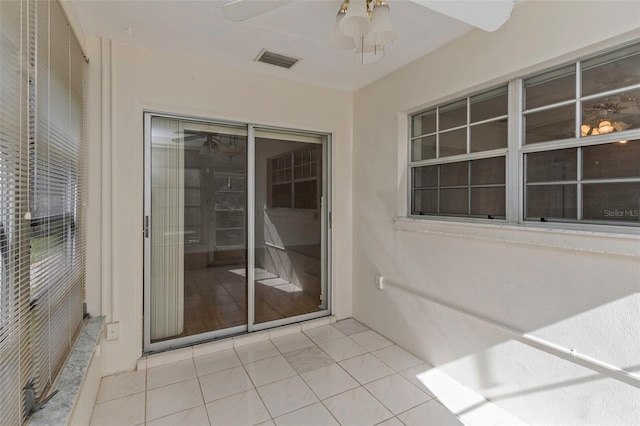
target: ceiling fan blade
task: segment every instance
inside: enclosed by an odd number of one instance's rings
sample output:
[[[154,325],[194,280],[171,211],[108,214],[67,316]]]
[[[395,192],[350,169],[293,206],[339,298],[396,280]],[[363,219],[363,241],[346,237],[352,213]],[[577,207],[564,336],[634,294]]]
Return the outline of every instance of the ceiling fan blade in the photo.
[[[248,19],[262,14],[291,2],[295,0],[236,0],[222,6],[223,13],[226,18],[236,22],[241,22]]]
[[[489,0],[485,1],[471,0],[409,0],[415,3],[423,6],[468,24],[489,32],[495,31],[501,27],[510,17],[515,4],[515,0]]]
[[[201,134],[190,134],[185,132],[184,136],[182,137],[172,139],[173,142],[189,142],[193,140],[197,140],[202,138],[204,136]]]

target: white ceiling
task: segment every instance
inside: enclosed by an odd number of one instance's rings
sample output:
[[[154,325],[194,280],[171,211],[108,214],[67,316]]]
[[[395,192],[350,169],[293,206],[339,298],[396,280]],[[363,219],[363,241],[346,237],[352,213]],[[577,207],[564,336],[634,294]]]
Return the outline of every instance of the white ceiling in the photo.
[[[361,66],[359,57],[351,51],[336,51],[326,46],[325,42],[331,31],[342,0],[299,0],[243,22],[235,23],[224,18],[220,7],[230,0],[189,1],[178,0],[115,1],[111,0],[71,0],[85,34],[103,36],[121,43],[182,55],[196,55],[212,62],[247,71],[331,88],[355,91],[430,52],[473,29],[473,27],[406,0],[389,0],[394,26],[399,34],[398,39],[385,49],[385,58],[373,64]],[[263,48],[303,59],[289,70],[253,61]]]

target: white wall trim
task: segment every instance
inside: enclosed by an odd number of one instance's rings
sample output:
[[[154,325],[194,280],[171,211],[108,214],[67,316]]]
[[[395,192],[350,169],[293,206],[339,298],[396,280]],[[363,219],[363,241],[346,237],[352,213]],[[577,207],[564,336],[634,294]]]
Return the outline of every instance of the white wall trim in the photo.
[[[538,228],[533,226],[521,225],[473,223],[424,219],[415,219],[402,217],[394,219],[394,230],[399,231],[416,232],[465,238],[472,238],[507,243],[530,245],[569,250],[638,258],[640,254],[640,235],[634,235],[561,229]]]

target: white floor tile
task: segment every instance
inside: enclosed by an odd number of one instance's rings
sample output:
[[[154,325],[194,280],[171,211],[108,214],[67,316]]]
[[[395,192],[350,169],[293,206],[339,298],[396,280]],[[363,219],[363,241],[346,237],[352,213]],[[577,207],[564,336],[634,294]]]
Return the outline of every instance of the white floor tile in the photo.
[[[346,337],[347,336],[334,327],[330,325],[326,325],[320,327],[304,330],[304,333],[312,340],[317,344],[323,343],[340,338]]]
[[[343,320],[337,322],[331,325],[340,331],[347,336],[367,331],[369,330],[369,328],[357,321],[352,318],[347,319]]]
[[[109,376],[102,378],[96,403],[99,403],[131,395],[145,391],[145,385],[146,371],[135,371]]]
[[[152,357],[147,369],[103,378],[92,417],[92,424],[125,426],[150,425],[263,425],[362,425],[399,426],[401,421],[409,425],[427,426],[431,425],[508,426],[511,418],[509,414],[436,369],[351,318],[336,324],[295,332],[300,326],[277,329],[272,340],[250,343],[252,339],[265,338],[267,332],[232,343],[248,343],[229,350],[223,345],[198,352],[200,356],[184,359],[187,355],[197,353],[181,350],[163,357]],[[166,364],[167,359],[178,361]]]
[[[234,348],[240,347],[260,342],[269,341],[269,330],[264,330],[262,331],[237,336],[233,338],[233,344]]]
[[[190,380],[169,385],[153,389],[147,391],[146,416],[146,420],[149,421],[202,405],[204,402],[199,384],[198,379],[192,379]]]
[[[433,397],[441,395],[453,389],[460,384],[458,383],[442,372],[431,366],[428,364],[424,363],[402,371],[401,374],[406,378],[428,394]]]
[[[395,417],[392,418],[387,420],[383,422],[376,425],[377,426],[404,426],[402,422]]]
[[[151,355],[147,356],[146,363],[146,368],[151,368],[174,363],[185,360],[192,359],[193,357],[193,351],[192,347],[188,347],[169,351]]]
[[[324,326],[330,325],[332,321],[332,316],[327,316],[329,317],[324,317],[311,320],[305,321],[301,323],[301,329],[303,332],[307,330]]]
[[[335,363],[331,357],[329,356],[317,346],[313,345],[314,346],[286,353],[283,356],[299,375],[300,374],[327,366]]]
[[[322,400],[359,386],[358,382],[351,377],[339,364],[333,364],[332,365],[301,374],[302,378],[321,400]]]
[[[198,376],[201,376],[212,373],[241,365],[241,362],[234,349],[225,350],[194,358],[195,366]]]
[[[279,355],[280,353],[276,347],[269,341],[264,341],[234,348],[242,363],[246,364]]]
[[[302,333],[295,333],[271,339],[272,343],[277,347],[280,352],[284,353],[309,347],[314,346],[314,343]]]
[[[243,366],[240,366],[220,371],[207,375],[199,377],[200,384],[205,402],[209,402],[252,389],[253,385]]]
[[[298,324],[289,325],[276,328],[269,330],[269,336],[272,341],[276,338],[288,335],[295,334],[300,334],[301,330],[301,326],[298,322]]]
[[[363,426],[374,425],[392,417],[392,413],[388,410],[368,392],[362,386],[354,389],[324,400],[324,404],[338,421],[343,425],[354,425]]]
[[[174,426],[178,425],[191,426],[208,426],[210,425],[207,413],[204,405],[202,405],[197,407],[176,413],[175,414],[160,418],[146,423],[146,426]]]
[[[508,413],[491,402],[486,400],[458,413],[458,416],[463,422],[472,426],[492,426],[500,423],[505,418]]]
[[[199,357],[213,353],[222,351],[230,349],[233,349],[234,345],[233,339],[228,339],[224,340],[216,341],[200,344],[193,347],[193,358]]]
[[[278,356],[244,365],[250,377],[256,387],[271,383],[296,375],[295,371],[288,363],[282,355],[278,355]]]
[[[285,414],[319,401],[311,390],[297,374],[296,376],[257,388],[260,395],[271,415],[275,417]]]
[[[340,361],[366,353],[367,351],[359,345],[347,337],[346,337],[319,344],[322,350],[324,351],[336,361]]]
[[[303,425],[308,426],[339,426],[339,424],[327,409],[320,403],[311,405],[274,419],[277,426],[299,426]]]
[[[173,363],[147,369],[147,389],[151,389],[183,381],[197,377],[193,359],[188,359]]]
[[[432,399],[398,373],[397,373],[369,383],[364,387],[396,415]]]
[[[215,401],[207,404],[206,406],[210,421],[212,425],[235,426],[240,426],[255,425],[270,420],[270,416],[256,390],[253,389],[248,391]]]
[[[411,409],[399,415],[398,418],[407,426],[463,426],[464,424],[453,414],[435,400],[432,400]]]
[[[384,362],[398,372],[423,363],[421,360],[402,348],[396,345],[394,345],[372,352],[376,357]]]
[[[374,331],[370,330],[364,332],[351,335],[350,338],[363,347],[369,351],[373,351],[381,349],[393,345],[393,343]]]
[[[92,415],[91,421],[91,425],[102,426],[133,426],[144,422],[145,418],[145,392],[127,396],[95,405]]]
[[[395,372],[388,366],[369,353],[363,355],[345,360],[339,363],[344,369],[360,383],[363,385],[370,382],[392,374]]]

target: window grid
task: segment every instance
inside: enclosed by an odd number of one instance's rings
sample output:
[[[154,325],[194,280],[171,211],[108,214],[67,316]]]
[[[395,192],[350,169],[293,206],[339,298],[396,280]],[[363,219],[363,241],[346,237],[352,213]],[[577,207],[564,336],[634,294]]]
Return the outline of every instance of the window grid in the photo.
[[[627,176],[623,178],[584,179],[584,149],[591,146],[606,145],[613,146],[616,142],[625,144],[640,137],[640,131],[636,129],[593,133],[596,121],[592,122],[586,108],[589,102],[602,100],[601,104],[596,103],[593,109],[598,111],[595,120],[615,122],[615,106],[604,108],[607,104],[623,98],[624,94],[640,89],[639,83],[625,85],[611,89],[596,90],[583,97],[583,62],[591,60],[588,58],[574,63],[575,83],[574,95],[572,99],[551,103],[529,110],[524,110],[522,114],[523,124],[530,115],[542,111],[551,110],[564,106],[574,105],[574,137],[566,139],[555,139],[527,144],[527,125],[524,123],[520,137],[524,144],[522,154],[525,158],[532,154],[547,151],[552,152],[575,147],[575,159],[576,175],[574,180],[530,182],[526,170],[522,177],[525,187],[523,220],[528,222],[534,220],[545,221],[564,221],[566,212],[562,210],[562,217],[546,217],[529,213],[532,204],[528,188],[557,185],[574,190],[575,202],[575,217],[568,220],[579,223],[638,226],[638,221],[633,221],[634,207],[638,205],[626,204],[628,208],[622,209],[622,214],[629,215],[628,220],[613,220],[606,216],[609,209],[603,208],[604,217],[596,217],[598,213],[591,211],[588,216],[585,211],[586,204],[585,190],[586,186],[598,184],[635,183],[640,182],[640,176]],[[615,199],[613,205],[625,205],[625,200]],[[612,62],[625,59],[633,55],[617,57]],[[619,207],[612,207],[611,212],[619,211]],[[526,105],[526,94],[523,99],[523,105]],[[562,199],[563,206],[565,198],[563,194]],[[587,133],[584,126],[590,129]],[[636,55],[639,53],[636,45]],[[526,86],[522,91],[526,93]]]
[[[505,220],[510,223],[528,223],[532,221],[574,223],[578,225],[616,225],[639,226],[637,206],[632,210],[636,187],[616,184],[640,184],[640,173],[628,165],[631,159],[619,159],[628,151],[634,158],[640,145],[640,131],[639,116],[632,107],[625,111],[626,106],[616,112],[616,104],[608,109],[609,114],[597,110],[613,102],[636,102],[640,106],[636,90],[640,90],[640,80],[634,67],[640,54],[640,44],[625,47],[623,56],[617,54],[624,49],[611,49],[604,60],[599,59],[602,53],[562,66],[543,71],[532,76],[516,79],[508,83],[508,114],[471,123],[473,95],[466,97],[466,124],[441,129],[442,106],[453,106],[457,100],[426,109],[410,116],[409,159],[410,182],[409,189],[411,215],[440,217],[454,215],[441,213],[442,189],[468,188],[467,213],[472,212],[471,178],[472,166],[470,161],[479,158],[505,157]],[[575,149],[575,177],[567,180],[529,181],[527,174],[527,157],[532,154],[556,151],[570,148]],[[553,184],[569,189],[575,206],[570,205],[569,210],[576,208],[571,218],[535,217],[529,214],[529,188],[552,188]],[[507,119],[507,148],[491,152],[473,153],[472,127]],[[591,177],[585,177],[585,148],[603,146],[603,150],[591,151],[590,160],[615,151],[615,143],[632,145],[636,147],[610,155],[625,163],[628,174],[619,177],[614,170],[616,162],[608,159],[603,167],[609,167],[609,175],[593,176],[594,163],[589,163]],[[535,113],[545,113],[554,120],[572,122],[571,132],[550,132],[539,140],[527,140],[527,133],[533,126],[527,126],[527,118],[535,119]],[[547,73],[557,73],[550,80],[561,79],[571,81],[570,90],[559,93],[544,88],[532,108],[527,105],[527,81],[538,77],[536,84],[545,85]],[[468,186],[442,186],[440,165],[468,161]],[[442,157],[442,135],[466,128],[466,153]],[[604,84],[596,78],[599,67],[606,67],[604,73],[618,66],[617,61],[624,61],[634,75],[623,83]],[[434,189],[437,193],[437,213],[423,213],[416,204],[416,191]],[[437,187],[419,186],[415,174],[418,167],[438,166]],[[607,218],[597,217],[604,211],[601,205],[611,200],[626,207],[620,215],[635,215],[633,219]],[[435,136],[435,158],[425,158],[414,145],[429,136]],[[435,113],[435,128],[417,132],[414,120]],[[583,96],[583,63],[588,63],[590,83],[589,91]],[[602,133],[597,129],[606,119],[619,126]],[[574,110],[569,114],[553,117],[553,110],[564,111]],[[458,215],[457,220],[474,219],[474,215]],[[618,111],[624,111],[619,121],[613,122]],[[585,123],[593,130],[585,133]],[[615,195],[606,194],[615,189]],[[625,198],[620,201],[614,197]]]
[[[509,127],[508,100],[508,87],[503,85],[496,88],[446,103],[426,110],[412,116],[410,126],[410,155],[409,164],[411,175],[410,193],[412,214],[422,215],[429,214],[490,219],[497,217],[505,218],[506,199],[500,201],[499,214],[472,214],[474,209],[473,203],[482,197],[474,189],[506,187],[506,156],[508,151],[506,146],[496,148],[492,146],[488,148],[482,145],[487,143],[486,136],[479,134],[477,138],[478,149],[474,151],[472,131],[479,126],[506,121],[506,133]],[[472,184],[473,161],[492,158],[503,158],[505,174],[502,182],[497,184]],[[463,185],[444,185],[442,178],[443,165],[466,162],[467,182]],[[494,116],[481,116],[474,122],[472,115],[475,95],[475,103],[506,97],[503,105],[499,105],[507,114],[498,113]],[[466,213],[446,211],[443,201],[448,193],[450,197],[455,189],[466,189]],[[417,181],[420,167],[437,166],[436,180],[429,185]],[[431,154],[422,152],[424,145],[416,148],[415,144],[424,142],[425,138],[435,138],[435,146]],[[455,134],[464,131],[464,152],[455,153]],[[456,110],[466,108],[464,115],[464,124],[456,123]],[[444,148],[443,136],[449,136],[453,146],[448,147],[448,156],[443,152]],[[502,138],[492,136],[487,139],[490,144],[502,145]],[[452,111],[451,116],[444,118],[450,120],[447,127],[443,128],[443,115]],[[433,191],[436,200],[423,200],[423,196],[428,198],[427,191]],[[424,124],[425,117],[431,117],[432,124]],[[509,138],[503,134],[504,144],[508,143]],[[425,211],[425,202],[431,206]],[[448,199],[449,204],[457,200]],[[420,193],[420,201],[416,200]],[[420,120],[417,125],[415,119]],[[458,139],[460,146],[462,141]]]
[[[269,174],[270,180],[269,184],[270,189],[269,208],[317,209],[319,205],[318,195],[319,191],[319,176],[320,159],[317,147],[313,146],[295,150],[270,159],[269,166],[271,170]]]

